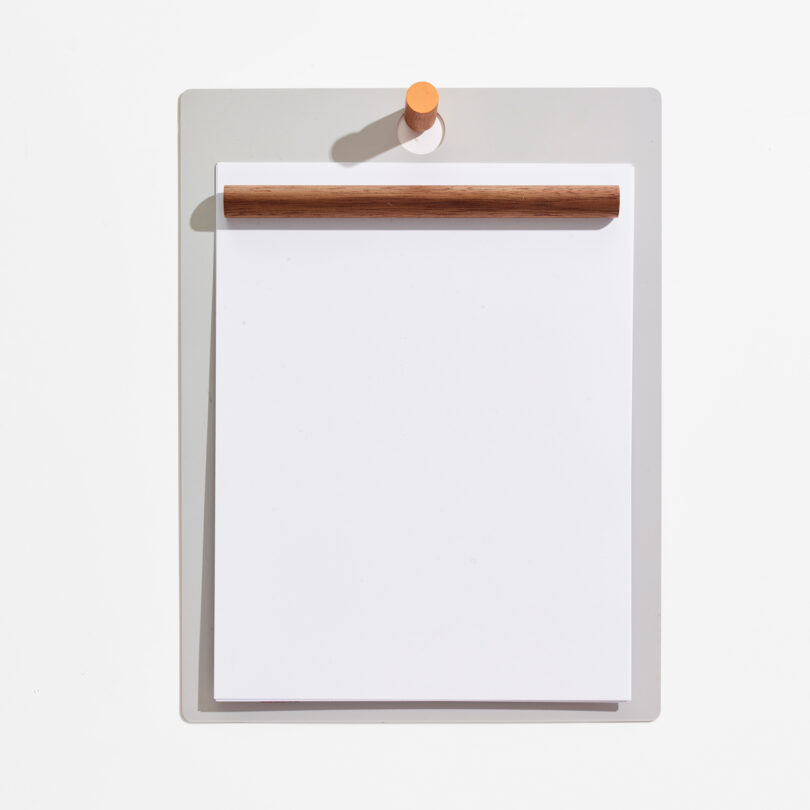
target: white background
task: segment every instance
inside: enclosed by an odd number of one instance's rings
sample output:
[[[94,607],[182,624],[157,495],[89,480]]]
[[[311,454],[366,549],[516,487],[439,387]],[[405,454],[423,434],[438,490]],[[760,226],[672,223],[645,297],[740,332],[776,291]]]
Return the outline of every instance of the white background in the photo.
[[[810,104],[806,87],[806,26],[799,2],[699,2],[459,3],[241,2],[51,2],[8,4],[0,26],[2,93],[0,228],[0,640],[0,803],[7,807],[552,808],[808,807],[810,608],[806,584],[810,559],[810,269],[808,259]],[[664,98],[664,713],[654,724],[567,726],[190,726],[178,712],[177,257],[176,99],[188,87],[405,86],[423,77],[441,86],[656,86]]]

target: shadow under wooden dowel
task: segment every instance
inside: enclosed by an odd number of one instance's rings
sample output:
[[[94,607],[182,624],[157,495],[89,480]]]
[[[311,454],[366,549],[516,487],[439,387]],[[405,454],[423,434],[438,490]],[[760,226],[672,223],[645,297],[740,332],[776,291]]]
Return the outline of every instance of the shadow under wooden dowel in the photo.
[[[211,195],[197,205],[191,215],[190,220],[190,225],[193,230],[199,232],[211,232],[215,231],[216,225],[216,195]]]

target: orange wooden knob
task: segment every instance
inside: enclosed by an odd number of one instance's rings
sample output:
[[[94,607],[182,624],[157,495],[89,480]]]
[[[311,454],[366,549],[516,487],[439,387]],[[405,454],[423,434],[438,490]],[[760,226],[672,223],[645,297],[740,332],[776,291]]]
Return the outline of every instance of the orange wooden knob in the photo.
[[[406,94],[405,112],[404,116],[406,124],[412,129],[418,132],[423,132],[431,128],[436,121],[439,97],[437,89],[431,84],[427,82],[417,82],[410,86]]]

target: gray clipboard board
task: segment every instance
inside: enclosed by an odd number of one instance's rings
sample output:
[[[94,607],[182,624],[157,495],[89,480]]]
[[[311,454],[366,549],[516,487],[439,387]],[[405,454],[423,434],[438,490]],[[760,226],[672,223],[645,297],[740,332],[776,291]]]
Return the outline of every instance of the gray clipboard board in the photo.
[[[441,89],[440,111],[447,129],[441,147],[429,155],[413,155],[401,147],[396,133],[404,102],[404,89],[308,90],[189,90],[179,100],[179,256],[181,715],[187,722],[571,722],[650,721],[658,716],[660,704],[661,241],[661,99],[652,89]],[[632,496],[633,699],[627,703],[572,703],[217,703],[213,700],[214,392],[214,167],[220,161],[329,161],[349,164],[371,160],[392,161],[590,163],[632,163],[636,174],[634,314]]]

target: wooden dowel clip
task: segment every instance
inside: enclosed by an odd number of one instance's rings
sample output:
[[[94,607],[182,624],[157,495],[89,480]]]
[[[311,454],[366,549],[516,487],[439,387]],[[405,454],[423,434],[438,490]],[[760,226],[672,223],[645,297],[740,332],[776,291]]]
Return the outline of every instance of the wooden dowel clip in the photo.
[[[420,133],[429,129],[434,125],[437,116],[439,97],[437,89],[428,82],[417,82],[410,86],[406,94],[405,111],[404,116],[406,124],[415,131]]]
[[[279,185],[273,186],[229,185],[224,187],[224,214],[230,218],[349,218],[353,217],[396,218],[615,218],[620,213],[620,186],[558,185],[554,186],[424,185],[373,186],[365,185]]]

